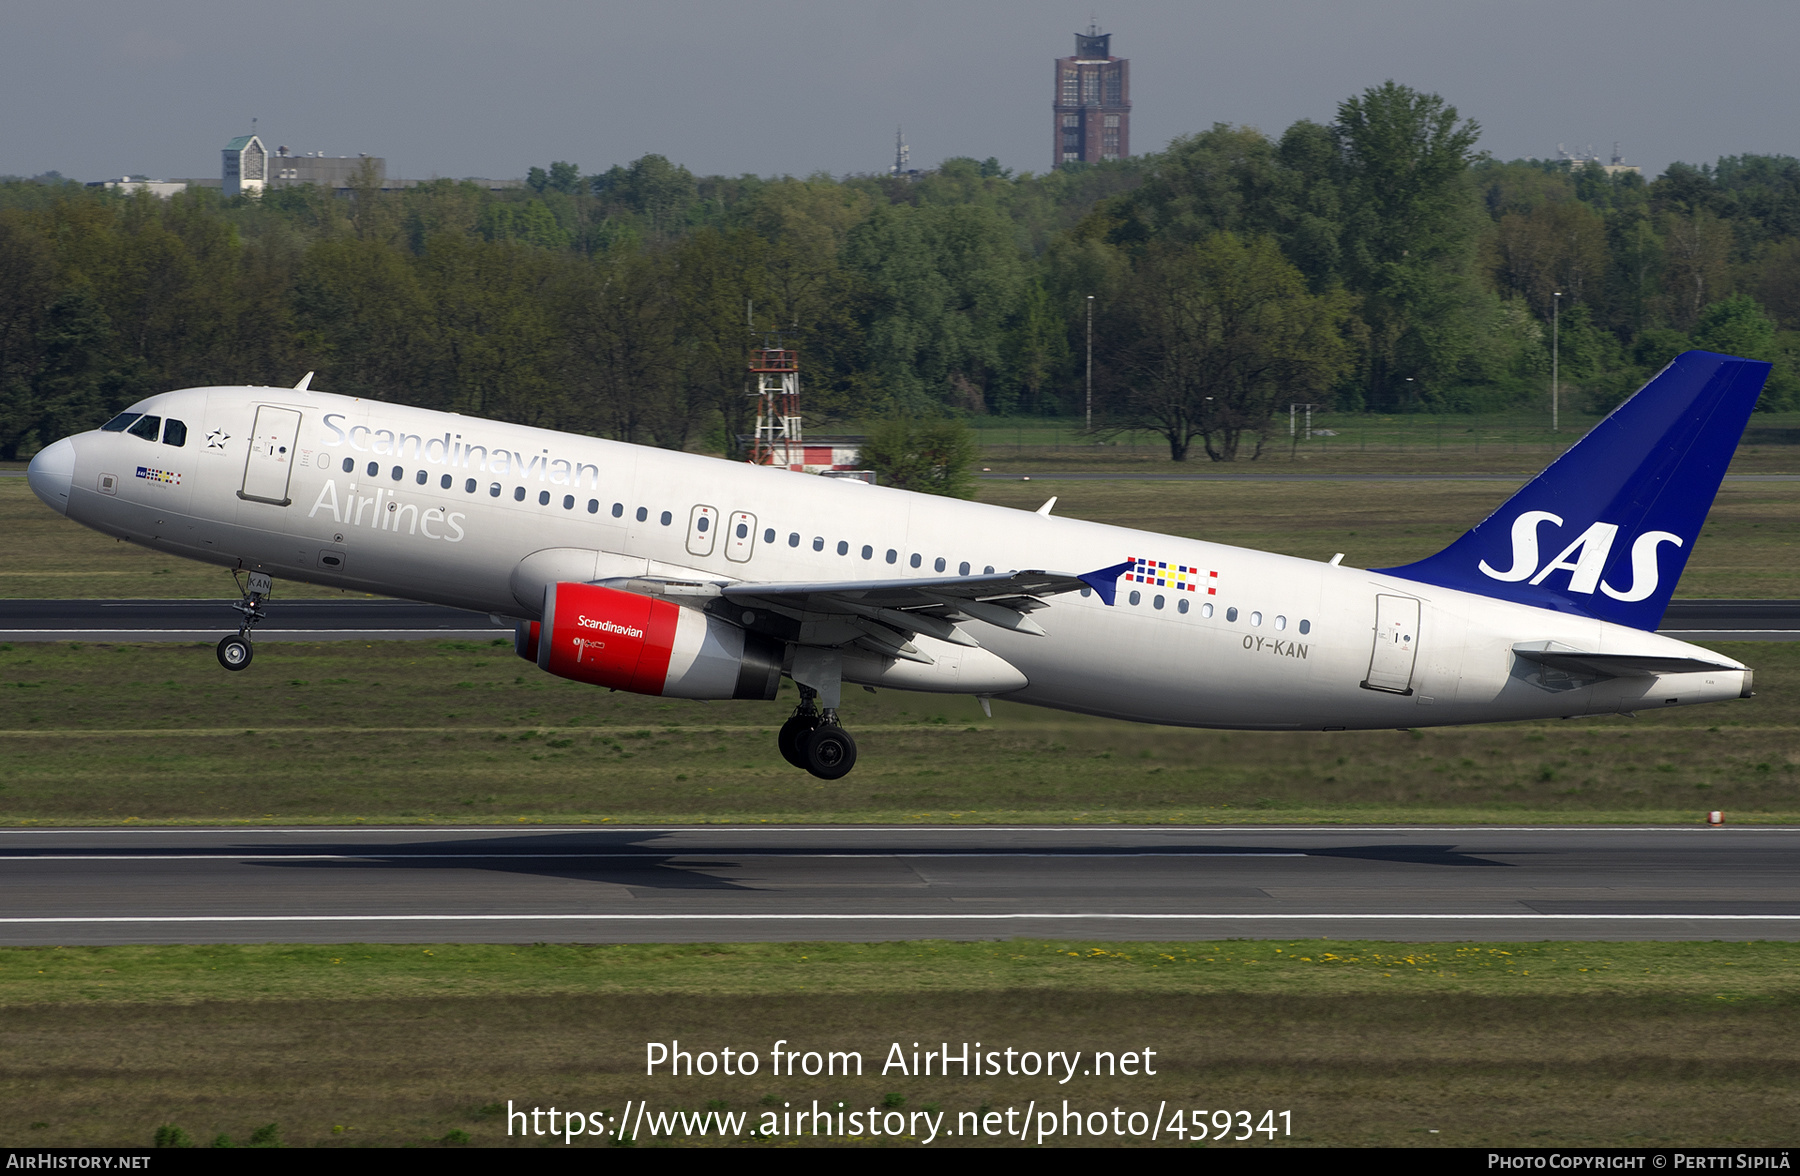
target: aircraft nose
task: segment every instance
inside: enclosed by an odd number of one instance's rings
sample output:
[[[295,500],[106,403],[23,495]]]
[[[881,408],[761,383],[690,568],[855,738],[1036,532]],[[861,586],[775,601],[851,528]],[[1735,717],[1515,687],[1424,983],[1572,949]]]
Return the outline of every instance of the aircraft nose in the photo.
[[[45,503],[60,513],[66,514],[76,465],[76,451],[72,441],[64,437],[41,450],[32,459],[27,470],[29,487]]]

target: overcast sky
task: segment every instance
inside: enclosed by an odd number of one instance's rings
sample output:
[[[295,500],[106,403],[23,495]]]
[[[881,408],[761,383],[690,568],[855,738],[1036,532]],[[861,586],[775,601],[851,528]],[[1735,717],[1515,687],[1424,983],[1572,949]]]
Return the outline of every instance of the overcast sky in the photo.
[[[661,0],[628,4],[575,0],[298,0],[0,0],[0,175],[57,171],[83,181],[140,172],[156,178],[219,175],[222,144],[256,125],[271,148],[387,156],[390,176],[522,176],[528,167],[568,159],[589,173],[657,151],[701,174],[846,174],[883,170],[892,160],[895,125],[904,125],[915,167],[953,156],[995,157],[1014,170],[1044,171],[1051,159],[1052,58],[1073,52],[1073,34],[1095,16],[1132,69],[1132,149],[1141,154],[1216,122],[1254,125],[1274,135],[1300,117],[1329,122],[1341,99],[1388,79],[1441,95],[1482,126],[1481,146],[1497,157],[1554,156],[1559,142],[1609,155],[1614,141],[1652,177],[1673,160],[1704,162],[1739,153],[1800,154],[1795,72],[1800,6],[1792,0],[1265,0],[1246,2],[991,0]]]

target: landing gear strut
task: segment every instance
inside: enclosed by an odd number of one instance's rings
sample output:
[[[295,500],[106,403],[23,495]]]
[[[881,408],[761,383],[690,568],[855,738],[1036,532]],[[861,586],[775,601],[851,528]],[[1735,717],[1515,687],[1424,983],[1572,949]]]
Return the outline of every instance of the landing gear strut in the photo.
[[[231,606],[240,614],[241,620],[238,632],[221,639],[216,648],[217,657],[221,665],[229,671],[241,671],[250,665],[254,652],[250,637],[254,626],[266,618],[263,606],[272,591],[272,579],[266,572],[249,572],[247,587],[240,583],[241,599]],[[234,583],[238,572],[233,571]]]
[[[853,738],[840,726],[836,709],[817,707],[817,691],[800,684],[801,701],[790,718],[783,724],[778,735],[778,747],[787,761],[821,779],[836,780],[847,774],[856,762],[856,748]]]

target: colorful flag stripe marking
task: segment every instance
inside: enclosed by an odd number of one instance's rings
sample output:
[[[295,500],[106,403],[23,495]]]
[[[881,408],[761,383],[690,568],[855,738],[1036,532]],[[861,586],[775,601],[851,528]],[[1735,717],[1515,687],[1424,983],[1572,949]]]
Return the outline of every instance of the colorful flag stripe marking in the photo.
[[[1170,565],[1166,562],[1129,556],[1125,562],[1131,567],[1122,575],[1126,581],[1157,587],[1167,587],[1179,591],[1195,592],[1205,583],[1207,595],[1216,595],[1219,572],[1182,565]]]

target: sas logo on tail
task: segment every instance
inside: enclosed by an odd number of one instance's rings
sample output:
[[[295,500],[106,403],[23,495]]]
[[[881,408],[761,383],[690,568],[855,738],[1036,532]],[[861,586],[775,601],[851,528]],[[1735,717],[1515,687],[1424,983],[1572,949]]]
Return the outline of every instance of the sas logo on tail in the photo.
[[[1490,579],[1512,583],[1527,581],[1534,586],[1542,584],[1552,573],[1560,570],[1570,572],[1567,592],[1591,595],[1597,589],[1612,599],[1627,603],[1645,600],[1656,591],[1659,579],[1657,548],[1667,542],[1681,548],[1683,539],[1667,531],[1647,531],[1635,538],[1630,551],[1632,579],[1629,587],[1623,590],[1600,580],[1620,528],[1615,523],[1595,522],[1540,568],[1538,526],[1546,522],[1562,528],[1564,519],[1548,511],[1528,511],[1515,518],[1511,528],[1512,566],[1503,571],[1481,561],[1478,569]]]

